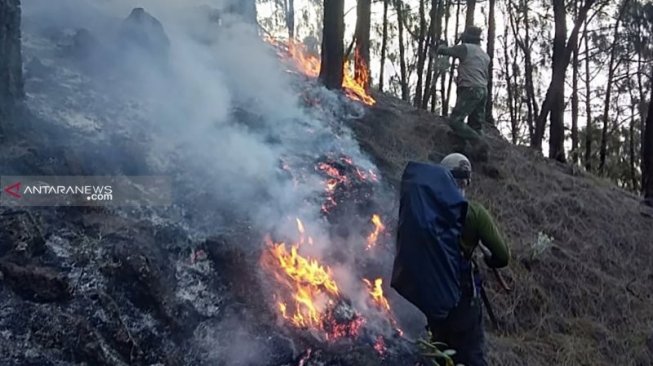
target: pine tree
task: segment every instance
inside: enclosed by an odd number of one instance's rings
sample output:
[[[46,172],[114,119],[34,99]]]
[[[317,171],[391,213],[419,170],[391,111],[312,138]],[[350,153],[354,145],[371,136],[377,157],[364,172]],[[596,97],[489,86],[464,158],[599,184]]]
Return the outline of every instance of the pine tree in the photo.
[[[321,60],[320,79],[328,89],[341,89],[343,80],[344,48],[343,40],[344,36],[344,0],[331,0],[324,2],[324,11],[323,30]]]

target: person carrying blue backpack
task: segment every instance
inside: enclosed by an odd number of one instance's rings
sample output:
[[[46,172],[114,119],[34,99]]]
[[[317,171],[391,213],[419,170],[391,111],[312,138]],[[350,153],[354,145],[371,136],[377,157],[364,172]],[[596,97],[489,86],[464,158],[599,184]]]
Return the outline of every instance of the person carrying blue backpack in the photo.
[[[482,288],[479,274],[472,257],[478,244],[483,244],[484,261],[491,268],[501,268],[508,265],[510,252],[491,215],[481,204],[465,199],[465,191],[471,182],[471,163],[463,154],[449,154],[438,165],[410,162],[402,175],[396,254],[393,269],[391,285],[397,292],[422,311],[426,316],[433,341],[447,344],[448,348],[455,350],[454,363],[469,366],[487,366],[484,351],[484,333],[482,312]]]

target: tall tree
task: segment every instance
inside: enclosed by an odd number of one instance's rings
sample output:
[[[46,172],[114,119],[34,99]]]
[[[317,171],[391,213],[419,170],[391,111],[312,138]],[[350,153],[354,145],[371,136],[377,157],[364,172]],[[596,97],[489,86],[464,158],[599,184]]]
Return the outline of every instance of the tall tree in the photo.
[[[651,89],[651,97],[646,120],[642,137],[642,144],[641,148],[642,152],[642,188],[643,194],[648,203],[653,207],[653,86]],[[653,77],[653,72],[651,76]]]
[[[517,129],[517,120],[514,105],[514,85],[512,81],[510,68],[511,69],[508,40],[508,27],[504,27],[503,42],[503,56],[504,58],[503,63],[504,69],[503,71],[505,79],[507,92],[507,101],[510,120],[511,134],[513,144],[516,144],[518,136]],[[515,21],[512,13],[511,14],[510,19],[511,23]]]
[[[289,38],[290,39],[294,39],[295,37],[295,11],[294,0],[285,0],[286,14],[286,26],[288,30]]]
[[[525,71],[524,75],[527,98],[529,136],[532,144],[535,142],[535,120],[539,114],[539,109],[535,94],[535,89],[533,79],[534,68],[531,55],[532,44],[530,34],[530,23],[528,2],[524,0],[523,4],[524,20],[524,27],[525,33],[523,43],[519,39],[518,42],[524,54],[524,65]],[[539,147],[541,150],[541,145]]]
[[[617,45],[619,41],[619,28],[627,7],[629,0],[623,0],[619,8],[619,12],[616,20],[614,24],[613,35],[613,41],[610,47],[610,55],[608,67],[608,77],[607,81],[603,115],[602,120],[603,125],[602,128],[600,151],[599,174],[605,174],[605,170],[607,149],[607,145],[610,107],[612,99],[612,93],[614,76],[618,65],[615,65],[617,58]]]
[[[579,44],[577,43],[573,46],[572,67],[572,89],[571,104],[572,112],[571,110],[572,118],[571,136],[572,144],[572,161],[574,164],[578,163],[579,157],[578,148],[579,150],[578,131],[579,107],[579,95],[578,91],[579,73]],[[574,2],[574,15],[578,17],[578,6],[577,2]]]
[[[330,0],[324,2],[322,47],[321,60],[320,79],[328,89],[340,89],[343,81],[344,47],[343,41],[344,35],[344,0]]]
[[[493,111],[493,75],[494,63],[495,41],[496,26],[495,21],[495,0],[489,0],[488,29],[487,52],[490,57],[488,85],[488,93],[486,111],[486,121],[489,123],[494,124]]]
[[[434,65],[435,59],[433,53],[429,51],[429,58],[426,82],[425,85],[425,92],[421,103],[422,109],[427,109],[429,101],[431,99],[431,111],[435,113],[435,101],[437,80],[441,73]],[[431,20],[431,24],[429,32],[431,41],[431,45],[435,44],[442,36],[442,21],[445,11],[445,7],[444,0],[431,0],[431,10],[430,14]]]
[[[371,0],[357,0],[357,19],[355,33],[356,45],[354,57],[355,65],[355,79],[358,83],[366,88],[369,88],[369,76],[370,54],[369,50],[370,46],[371,6]]]
[[[408,83],[406,62],[405,53],[404,36],[403,5],[401,0],[394,0],[398,23],[398,37],[399,47],[400,69],[400,76],[401,92],[402,100],[407,101],[409,100],[409,96]]]
[[[446,100],[447,74],[443,72],[444,71],[437,67],[435,69],[439,71],[441,75],[440,76],[441,86],[440,84],[441,102],[441,107],[442,115],[444,116],[448,115],[448,108],[446,104]],[[450,18],[450,12],[452,1],[448,0],[445,0],[445,9],[443,15],[445,20],[444,31],[444,37],[439,38],[445,38],[449,32]],[[436,103],[432,103],[432,108],[434,112],[434,104]],[[430,61],[434,63],[434,60]]]
[[[565,62],[567,27],[566,23],[567,19],[564,0],[553,0],[553,5],[555,28],[555,32],[553,44],[553,69],[552,67],[553,79],[557,76],[559,80],[557,84],[558,89],[553,95],[551,99],[550,118],[550,127],[549,158],[564,162],[565,161],[564,144],[564,95],[565,85],[564,81],[568,62]],[[574,45],[569,42],[570,46],[574,48]]]
[[[419,0],[419,30],[417,42],[418,43],[417,58],[417,80],[415,88],[414,103],[413,101],[414,106],[419,107],[421,106],[422,100],[423,75],[426,56],[425,48],[427,47],[426,37],[427,25],[426,27],[425,8],[425,0]]]
[[[474,25],[474,21],[476,4],[476,0],[466,0],[467,7],[466,14],[465,26],[468,27]]]
[[[382,32],[381,55],[380,62],[379,85],[379,91],[383,91],[384,87],[385,69],[385,63],[387,51],[388,29],[388,16],[389,0],[383,0],[383,15]]]
[[[21,49],[21,19],[20,4],[18,0],[12,0],[8,1],[0,1],[0,130],[6,122],[6,118],[10,113],[12,104],[23,96],[24,92],[23,87],[22,62]]]
[[[592,92],[590,83],[591,79],[590,68],[590,44],[588,30],[589,20],[586,20],[583,32],[583,37],[585,41],[585,49],[584,53],[585,59],[585,109],[586,117],[585,140],[585,168],[588,172],[592,172],[592,139],[593,131],[591,102]]]
[[[564,0],[553,0],[553,5],[555,28],[553,51],[553,61],[552,77],[540,114],[537,118],[533,145],[541,151],[547,117],[551,116],[549,152],[549,157],[561,161],[565,161],[564,142],[564,97],[566,70],[571,58],[573,47],[577,43],[579,30],[596,0],[587,0],[579,11],[578,16],[575,20],[574,25],[567,42],[566,11]]]
[[[449,79],[447,87],[446,98],[443,102],[443,115],[448,115],[448,111],[451,94],[453,83],[453,74],[455,69],[456,63],[456,59],[454,59],[450,66],[449,75]],[[460,26],[461,2],[457,2],[455,21],[455,37],[454,44],[458,43],[458,37]]]
[[[638,182],[636,169],[635,138],[635,130],[637,111],[637,101],[633,91],[634,87],[630,82],[630,75],[628,75],[628,83],[627,87],[629,91],[630,97],[631,118],[630,119],[628,134],[629,150],[629,170],[632,187],[633,192],[638,190]],[[630,68],[628,68],[628,73],[630,72]]]

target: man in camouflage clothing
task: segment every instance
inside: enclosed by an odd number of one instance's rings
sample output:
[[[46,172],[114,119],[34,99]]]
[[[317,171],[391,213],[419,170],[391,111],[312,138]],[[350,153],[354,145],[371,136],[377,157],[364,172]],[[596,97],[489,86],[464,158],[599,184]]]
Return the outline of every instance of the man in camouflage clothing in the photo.
[[[468,140],[478,140],[482,132],[482,126],[485,121],[486,107],[488,92],[488,82],[490,57],[480,46],[482,30],[478,27],[473,26],[466,29],[461,36],[462,44],[451,47],[441,46],[437,48],[437,54],[447,55],[460,59],[460,63],[458,67],[458,75],[456,80],[457,88],[457,99],[456,104],[450,116],[449,125],[457,135]],[[469,127],[464,122],[465,118],[469,116]]]

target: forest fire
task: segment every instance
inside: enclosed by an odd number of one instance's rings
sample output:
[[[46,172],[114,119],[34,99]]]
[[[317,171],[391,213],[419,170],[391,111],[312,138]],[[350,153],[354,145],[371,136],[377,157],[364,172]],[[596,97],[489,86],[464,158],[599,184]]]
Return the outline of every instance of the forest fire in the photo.
[[[321,263],[316,259],[306,257],[299,254],[300,244],[294,244],[290,248],[284,243],[276,243],[266,237],[267,247],[262,259],[263,266],[273,274],[279,286],[276,292],[277,308],[282,318],[297,328],[321,331],[325,340],[331,341],[346,337],[355,338],[365,322],[364,318],[354,310],[350,303],[342,295],[329,267]],[[363,280],[368,286],[369,296],[373,303],[385,311],[390,311],[390,306],[381,289],[382,279],[374,280],[374,286],[369,280]]]
[[[365,319],[342,293],[330,267],[317,259],[302,255],[300,251],[305,240],[306,230],[301,220],[297,219],[299,240],[290,246],[284,242],[274,242],[269,236],[265,238],[266,248],[261,259],[263,267],[272,274],[277,285],[273,288],[276,305],[280,316],[287,322],[297,328],[316,331],[327,341],[333,341],[343,338],[356,338],[365,323]],[[369,302],[383,314],[387,314],[387,319],[391,324],[395,324],[390,305],[383,293],[381,277],[372,281],[361,279],[365,286],[360,288],[366,292]],[[308,243],[312,243],[310,236]]]
[[[284,41],[266,37],[265,41],[275,46],[279,51],[279,55],[285,60],[290,61],[297,70],[308,77],[315,78],[319,77],[321,61],[319,55],[311,54],[302,43],[292,39]],[[354,71],[355,77],[350,71],[349,61],[345,61],[343,82],[342,86],[345,93],[349,98],[358,101],[367,105],[374,105],[377,101],[369,94],[367,86],[369,83],[369,71],[367,66]],[[363,65],[360,61],[355,64]]]
[[[276,294],[279,298],[277,305],[282,317],[297,327],[304,328],[313,328],[324,329],[326,310],[339,299],[339,289],[332,276],[330,268],[321,264],[317,260],[304,257],[298,254],[299,245],[293,245],[289,250],[285,243],[274,243],[267,237],[267,248],[263,259],[265,267],[272,272],[283,289],[286,294]]]
[[[325,200],[322,206],[322,212],[326,214],[333,213],[334,209],[338,206],[338,202],[356,202],[366,198],[369,192],[365,191],[374,183],[379,181],[373,170],[365,170],[355,165],[350,157],[345,155],[335,157],[325,157],[315,165],[315,170],[325,177]],[[380,232],[384,228],[380,228],[378,233],[369,239],[375,242]],[[377,223],[373,219],[373,223],[378,227]],[[380,217],[376,220],[381,221]],[[371,246],[375,245],[367,243]]]

